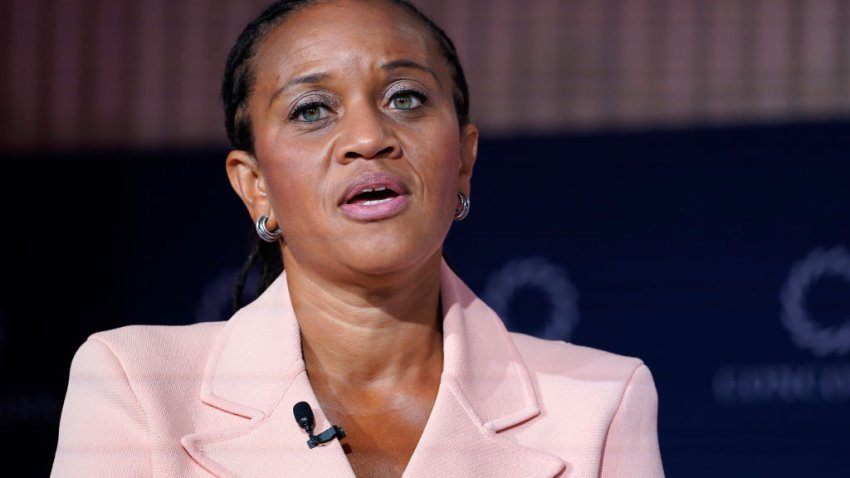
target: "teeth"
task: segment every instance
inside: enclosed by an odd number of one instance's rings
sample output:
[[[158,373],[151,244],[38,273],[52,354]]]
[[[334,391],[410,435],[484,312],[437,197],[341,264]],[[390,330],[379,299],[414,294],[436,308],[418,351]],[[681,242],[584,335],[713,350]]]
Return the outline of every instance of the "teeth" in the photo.
[[[384,198],[386,199],[374,200],[366,201],[362,204],[365,206],[369,206],[384,203],[389,201],[393,199],[391,198]]]
[[[375,192],[381,192],[387,190],[387,188],[385,187],[379,187],[375,188],[367,188],[363,189],[358,193],[361,194]]]

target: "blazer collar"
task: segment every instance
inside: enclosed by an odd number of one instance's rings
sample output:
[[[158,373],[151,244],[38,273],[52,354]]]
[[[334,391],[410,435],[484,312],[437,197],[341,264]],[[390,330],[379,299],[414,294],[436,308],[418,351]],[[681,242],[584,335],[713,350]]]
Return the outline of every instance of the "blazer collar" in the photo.
[[[312,473],[335,476],[354,476],[342,449],[336,440],[323,447],[307,450],[306,434],[297,426],[291,411],[294,403],[304,400],[310,403],[316,416],[316,430],[323,430],[330,425],[320,408],[308,380],[302,356],[299,327],[293,311],[285,272],[256,300],[235,314],[225,326],[211,350],[202,382],[200,397],[202,402],[223,412],[224,417],[199,424],[199,430],[180,441],[196,462],[217,476],[308,476]],[[468,476],[471,470],[489,476],[529,476],[566,476],[565,464],[560,458],[519,445],[499,435],[500,431],[539,415],[539,406],[531,379],[503,323],[443,262],[441,274],[441,294],[444,316],[444,368],[436,401],[427,425],[405,472],[405,476]]]

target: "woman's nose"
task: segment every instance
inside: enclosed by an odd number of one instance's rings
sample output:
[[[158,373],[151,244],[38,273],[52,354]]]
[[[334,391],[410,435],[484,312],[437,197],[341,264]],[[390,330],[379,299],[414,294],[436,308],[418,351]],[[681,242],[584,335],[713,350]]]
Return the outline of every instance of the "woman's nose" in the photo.
[[[398,157],[401,150],[400,145],[391,124],[391,120],[378,109],[367,105],[362,105],[350,108],[340,125],[343,129],[340,136],[337,154],[338,160],[346,163],[358,159],[368,159],[393,158]]]

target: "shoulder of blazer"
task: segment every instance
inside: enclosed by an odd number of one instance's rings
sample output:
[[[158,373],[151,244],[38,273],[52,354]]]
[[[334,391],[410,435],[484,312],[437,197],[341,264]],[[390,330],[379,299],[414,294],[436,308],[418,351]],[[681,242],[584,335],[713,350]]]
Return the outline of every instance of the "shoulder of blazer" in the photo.
[[[628,382],[634,373],[644,363],[638,358],[621,355],[585,346],[581,346],[558,340],[548,340],[518,333],[510,333],[511,337],[531,374],[567,378],[577,380]]]
[[[207,355],[216,338],[223,329],[226,322],[207,322],[176,326],[154,325],[132,325],[103,331],[92,334],[88,340],[101,342],[108,348],[132,378],[132,371],[145,370],[151,371],[163,368],[189,370],[197,370],[199,377],[207,359]]]
[[[525,445],[554,454],[575,467],[576,476],[635,476],[659,478],[664,476],[657,439],[657,394],[651,373],[640,359],[559,341],[545,340],[520,334],[510,334],[527,369],[539,398],[540,415],[525,426],[516,428],[512,438]]]

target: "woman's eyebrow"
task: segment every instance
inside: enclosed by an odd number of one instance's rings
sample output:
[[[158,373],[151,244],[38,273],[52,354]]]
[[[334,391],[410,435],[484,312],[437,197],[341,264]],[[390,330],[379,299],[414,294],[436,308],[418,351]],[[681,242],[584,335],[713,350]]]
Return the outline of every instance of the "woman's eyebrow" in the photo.
[[[312,73],[300,76],[292,79],[276,90],[270,97],[269,106],[283,93],[294,86],[302,84],[315,84],[327,79],[329,75],[326,73]],[[439,83],[441,83],[435,72],[430,68],[414,61],[409,59],[399,59],[382,64],[381,68],[385,70],[391,70],[405,68],[412,68],[420,70],[429,74]]]
[[[326,79],[329,75],[326,73],[312,73],[293,78],[276,90],[274,92],[271,96],[269,103],[271,106],[275,99],[288,89],[292,88],[294,86],[302,84],[313,84],[318,83]]]
[[[439,84],[440,80],[434,71],[430,68],[414,61],[409,59],[399,59],[382,64],[381,68],[386,70],[390,70],[404,68],[412,68],[420,70],[430,74]]]

